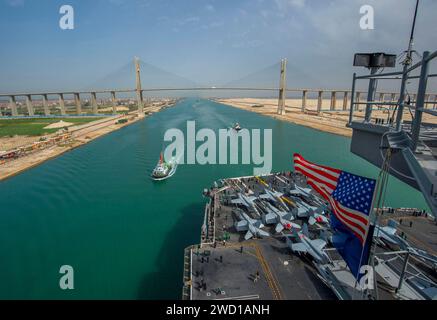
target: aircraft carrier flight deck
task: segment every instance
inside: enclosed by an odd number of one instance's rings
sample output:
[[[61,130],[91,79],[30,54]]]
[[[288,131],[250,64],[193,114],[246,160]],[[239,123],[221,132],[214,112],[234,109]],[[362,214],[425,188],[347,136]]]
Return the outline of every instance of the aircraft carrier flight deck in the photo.
[[[186,248],[184,256],[184,282],[182,298],[188,300],[308,300],[369,299],[370,295],[358,291],[354,279],[341,256],[331,244],[332,235],[329,224],[330,209],[328,203],[306,184],[306,178],[298,173],[284,172],[259,177],[255,176],[225,179],[215,182],[211,188],[204,191],[204,195],[208,200],[205,210],[200,243]],[[437,245],[431,237],[425,238],[425,234],[435,234],[437,230],[435,219],[421,210],[402,208],[397,209],[387,208],[381,214],[378,227],[381,231],[374,238],[376,268],[375,284],[377,288],[376,295],[381,299],[435,299],[437,295],[436,277],[437,263]]]

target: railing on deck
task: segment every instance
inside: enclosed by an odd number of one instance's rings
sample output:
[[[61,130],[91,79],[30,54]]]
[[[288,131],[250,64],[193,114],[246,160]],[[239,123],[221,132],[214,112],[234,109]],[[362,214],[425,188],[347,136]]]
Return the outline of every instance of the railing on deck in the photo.
[[[427,93],[427,83],[429,78],[437,77],[437,74],[429,74],[429,65],[431,61],[437,57],[437,51],[431,53],[425,50],[421,61],[410,67],[405,67],[403,71],[374,74],[359,76],[353,73],[352,90],[349,112],[349,125],[356,120],[355,115],[360,105],[365,105],[365,116],[360,118],[361,123],[373,124],[387,127],[391,130],[395,131],[399,131],[407,129],[408,133],[411,138],[411,149],[414,151],[419,143],[421,130],[423,128],[422,117],[424,113],[434,116],[437,116],[437,95],[433,94]],[[402,79],[401,88],[396,102],[383,100],[375,101],[371,98],[364,102],[359,101],[355,96],[359,94],[355,90],[357,80],[373,80],[397,80]],[[406,92],[407,80],[419,79],[417,93],[410,95]],[[378,117],[372,117],[373,110],[384,110],[388,113],[386,119]],[[411,124],[404,125],[403,121],[404,113],[407,107],[412,117]],[[420,69],[420,74],[416,75],[411,75],[412,72]],[[368,96],[373,97],[376,95],[372,92]]]

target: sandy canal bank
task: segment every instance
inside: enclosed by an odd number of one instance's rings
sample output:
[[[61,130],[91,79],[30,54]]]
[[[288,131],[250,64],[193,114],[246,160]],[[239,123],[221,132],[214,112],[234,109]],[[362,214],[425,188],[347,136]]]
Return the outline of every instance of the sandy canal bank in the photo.
[[[317,99],[307,99],[306,110],[302,112],[302,99],[286,99],[286,115],[281,115],[277,114],[278,99],[250,98],[234,98],[232,99],[215,99],[215,101],[221,103],[248,111],[255,112],[278,119],[305,126],[322,131],[339,135],[350,137],[352,136],[352,130],[346,127],[349,117],[349,111],[345,111],[341,110],[340,101],[338,104],[335,111],[323,111],[317,114]],[[389,116],[388,112],[384,110],[372,110],[372,119],[378,118],[385,119]],[[432,123],[437,123],[437,118],[430,115],[423,114],[423,120]],[[322,110],[329,110],[330,106],[330,99],[322,99]],[[355,119],[364,119],[364,110],[359,111],[354,111],[354,115]],[[411,121],[411,115],[407,108],[404,113],[403,117],[404,121]]]
[[[128,114],[116,115],[94,121],[84,124],[72,126],[68,128],[71,138],[66,142],[59,143],[41,150],[37,150],[29,154],[0,164],[0,181],[18,174],[23,171],[36,166],[47,160],[51,159],[109,133],[134,123],[154,113],[158,112],[162,109],[167,107],[174,106],[175,102],[163,104],[150,106],[145,108],[145,114],[140,114],[137,112],[132,112]],[[27,145],[34,143],[41,137],[22,137],[1,138],[6,143],[10,139],[9,145],[16,147],[18,142],[23,142]],[[55,137],[57,133],[45,136],[45,138]]]

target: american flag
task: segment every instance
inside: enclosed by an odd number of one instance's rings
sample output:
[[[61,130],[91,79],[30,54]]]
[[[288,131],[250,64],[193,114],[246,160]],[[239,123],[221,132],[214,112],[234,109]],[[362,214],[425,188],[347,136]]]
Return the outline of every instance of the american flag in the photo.
[[[371,179],[352,174],[344,171],[312,163],[306,160],[300,154],[294,154],[294,162],[295,170],[306,176],[308,184],[328,201],[331,205],[332,211],[336,218],[356,236],[363,247],[367,237],[370,223],[369,214],[372,208],[372,204],[376,181]]]

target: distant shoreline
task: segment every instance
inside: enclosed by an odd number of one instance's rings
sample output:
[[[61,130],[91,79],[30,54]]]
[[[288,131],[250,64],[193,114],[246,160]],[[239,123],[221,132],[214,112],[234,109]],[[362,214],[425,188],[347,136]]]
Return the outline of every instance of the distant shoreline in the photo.
[[[307,110],[306,112],[302,112],[299,105],[300,99],[286,99],[286,111],[285,115],[281,115],[277,114],[277,99],[256,98],[234,98],[232,99],[214,99],[214,101],[223,104],[240,109],[265,115],[273,118],[308,127],[321,131],[351,138],[352,134],[352,130],[346,127],[349,112],[339,111],[336,113],[323,113],[317,114],[311,110]],[[330,100],[324,98],[324,102],[328,104]],[[311,99],[306,100],[311,104]]]
[[[145,118],[154,113],[158,112],[167,107],[174,106],[177,102],[150,107],[145,110],[145,114],[141,114],[136,111],[125,115],[117,115],[95,121],[82,125],[73,126],[68,129],[72,136],[72,143],[65,145],[57,145],[38,151],[26,156],[0,164],[0,181],[2,181],[15,176],[26,170],[30,169],[39,165],[46,161],[57,157],[67,152],[86,144],[91,141],[129,125],[137,122]],[[123,123],[116,123],[120,120],[127,120]]]

